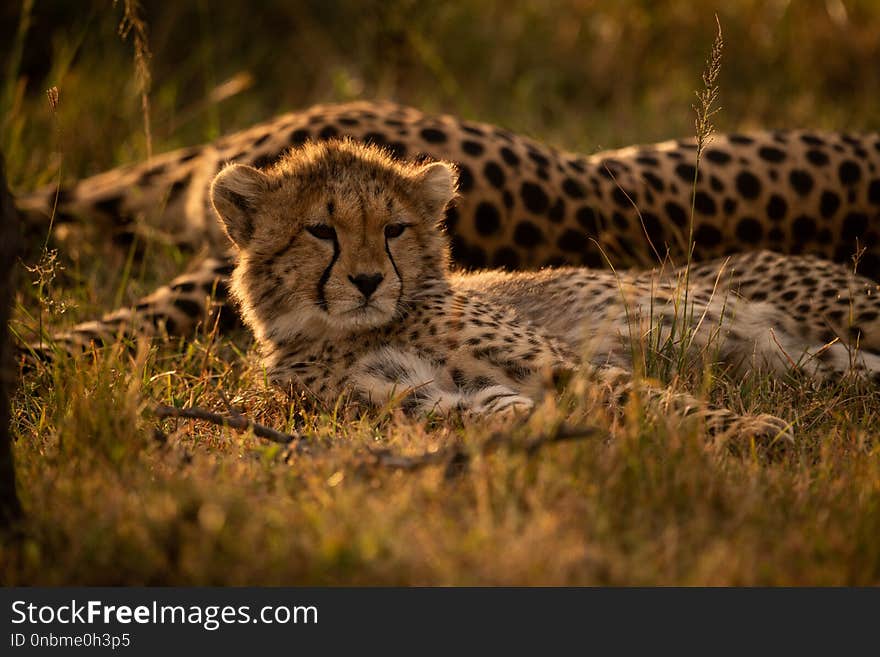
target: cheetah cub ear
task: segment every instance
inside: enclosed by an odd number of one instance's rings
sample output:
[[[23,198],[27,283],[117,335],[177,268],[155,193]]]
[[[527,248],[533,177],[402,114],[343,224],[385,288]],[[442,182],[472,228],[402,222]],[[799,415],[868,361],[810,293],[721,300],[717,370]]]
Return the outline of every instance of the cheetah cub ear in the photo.
[[[261,172],[253,167],[237,164],[233,164],[223,169],[214,179],[211,186],[211,198],[214,209],[220,218],[230,239],[239,247],[245,247],[253,236],[255,215],[260,200],[269,187],[267,177]]]
[[[439,219],[439,215],[444,211],[447,205],[456,196],[457,173],[453,165],[443,162],[435,162],[424,167],[416,173],[416,186],[423,201],[432,219]]]

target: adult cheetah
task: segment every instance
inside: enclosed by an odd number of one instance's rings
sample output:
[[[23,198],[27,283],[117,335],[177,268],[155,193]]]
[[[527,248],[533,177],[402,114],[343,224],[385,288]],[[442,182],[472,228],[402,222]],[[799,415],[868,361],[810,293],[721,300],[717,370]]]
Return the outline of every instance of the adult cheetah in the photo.
[[[223,309],[231,262],[225,237],[213,219],[208,190],[212,179],[227,161],[263,167],[278,161],[290,147],[344,137],[382,146],[397,159],[452,161],[457,164],[459,199],[445,210],[444,225],[450,235],[452,261],[461,268],[536,269],[543,266],[654,266],[668,257],[674,266],[684,262],[693,202],[694,260],[705,264],[692,272],[697,281],[714,279],[725,255],[742,297],[785,304],[793,317],[830,342],[836,337],[876,341],[877,293],[880,264],[880,136],[788,131],[718,135],[707,148],[697,173],[693,140],[675,141],[583,156],[559,151],[494,126],[437,116],[389,103],[357,102],[318,106],[283,116],[205,145],[160,155],[148,162],[103,173],[61,190],[47,189],[20,198],[32,226],[44,231],[53,208],[56,222],[85,219],[125,237],[146,229],[150,235],[164,234],[182,246],[207,247],[211,255],[196,268],[134,304],[56,336],[53,344],[72,353],[132,331],[186,334],[207,317],[205,311]],[[852,256],[858,252],[861,277],[852,275]]]

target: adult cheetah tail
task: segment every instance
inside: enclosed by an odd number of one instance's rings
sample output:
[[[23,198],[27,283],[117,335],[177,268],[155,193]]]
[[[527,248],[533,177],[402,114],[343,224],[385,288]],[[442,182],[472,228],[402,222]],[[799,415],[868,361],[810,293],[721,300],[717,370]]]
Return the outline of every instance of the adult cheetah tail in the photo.
[[[69,187],[60,187],[56,185],[48,185],[37,190],[16,197],[16,205],[22,218],[24,229],[28,235],[45,235],[50,225],[58,225],[77,222],[110,229],[115,233],[120,233],[132,223],[131,214],[126,206],[126,192],[122,190],[111,194],[104,200],[96,199],[88,180],[75,183]]]
[[[177,242],[181,238],[188,237],[186,219],[186,203],[198,162],[188,160],[187,150],[183,149],[154,157],[150,162],[116,168],[75,182],[69,185],[49,185],[32,192],[18,196],[16,202],[28,234],[46,235],[50,222],[54,225],[76,222],[107,231],[125,242],[137,232]]]

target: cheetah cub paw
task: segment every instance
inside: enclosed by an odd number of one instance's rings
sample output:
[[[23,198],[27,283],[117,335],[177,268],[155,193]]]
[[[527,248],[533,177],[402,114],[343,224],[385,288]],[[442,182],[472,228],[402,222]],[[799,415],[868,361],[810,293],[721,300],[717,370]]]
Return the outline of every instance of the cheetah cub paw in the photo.
[[[728,417],[719,418],[715,433],[727,439],[736,441],[754,438],[763,441],[790,443],[794,442],[794,436],[791,422],[770,414],[739,415],[731,413]]]
[[[475,393],[467,410],[471,415],[483,417],[491,416],[504,419],[525,417],[534,409],[534,401],[505,386],[497,385],[485,388]]]

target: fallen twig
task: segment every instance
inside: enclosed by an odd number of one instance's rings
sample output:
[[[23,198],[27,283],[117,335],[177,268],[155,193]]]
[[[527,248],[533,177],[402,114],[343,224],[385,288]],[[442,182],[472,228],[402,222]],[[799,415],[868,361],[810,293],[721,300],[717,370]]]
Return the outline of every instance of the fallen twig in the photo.
[[[153,410],[159,419],[176,418],[183,418],[203,420],[217,425],[224,426],[240,431],[252,430],[255,435],[281,444],[288,444],[303,440],[303,436],[297,432],[293,433],[285,433],[254,422],[242,415],[226,416],[196,407],[184,408],[178,408],[165,405],[159,405]]]
[[[517,441],[508,433],[497,432],[493,434],[477,447],[469,450],[465,445],[459,444],[414,456],[404,456],[396,454],[387,449],[370,451],[371,461],[367,464],[388,468],[412,471],[433,465],[446,464],[446,477],[450,478],[464,471],[475,454],[486,454],[494,451],[501,447],[524,451],[529,457],[542,447],[556,443],[600,437],[607,437],[607,432],[594,426],[560,426],[554,430],[523,441]]]
[[[434,465],[444,465],[447,479],[457,475],[466,469],[475,454],[488,454],[502,447],[523,451],[530,456],[546,445],[569,441],[608,436],[607,432],[594,426],[568,426],[562,425],[549,432],[524,440],[517,440],[508,432],[495,432],[474,449],[461,444],[452,445],[433,451],[411,456],[397,454],[388,449],[368,450],[368,455],[360,466],[375,466],[408,471],[413,471]],[[256,436],[287,445],[301,445],[305,437],[297,432],[285,433],[254,422],[227,406],[235,415],[227,416],[196,407],[178,408],[160,404],[153,410],[159,419],[182,418],[201,420],[240,431],[251,429]]]

